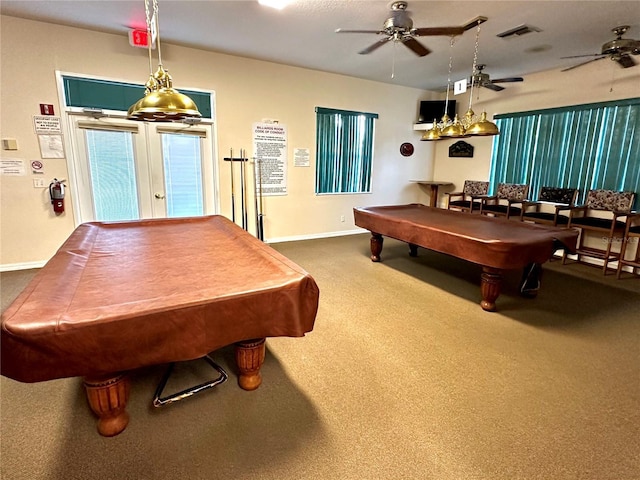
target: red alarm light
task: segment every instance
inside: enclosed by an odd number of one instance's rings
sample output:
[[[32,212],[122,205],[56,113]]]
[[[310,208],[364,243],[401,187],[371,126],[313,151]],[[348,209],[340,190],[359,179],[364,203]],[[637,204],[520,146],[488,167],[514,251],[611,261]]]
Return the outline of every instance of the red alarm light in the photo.
[[[129,42],[131,46],[142,48],[148,48],[149,44],[149,36],[147,30],[130,30],[129,33]]]

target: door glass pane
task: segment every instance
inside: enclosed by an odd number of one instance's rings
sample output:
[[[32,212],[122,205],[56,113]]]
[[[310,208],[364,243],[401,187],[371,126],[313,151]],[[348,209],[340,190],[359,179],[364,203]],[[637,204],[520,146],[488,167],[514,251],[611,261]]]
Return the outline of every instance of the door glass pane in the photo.
[[[202,216],[204,211],[203,207],[201,141],[199,136],[178,134],[162,134],[162,145],[167,215],[169,217]]]
[[[134,220],[139,218],[139,207],[138,202],[132,132],[86,130],[86,141],[91,183],[93,194],[95,217],[96,221]]]

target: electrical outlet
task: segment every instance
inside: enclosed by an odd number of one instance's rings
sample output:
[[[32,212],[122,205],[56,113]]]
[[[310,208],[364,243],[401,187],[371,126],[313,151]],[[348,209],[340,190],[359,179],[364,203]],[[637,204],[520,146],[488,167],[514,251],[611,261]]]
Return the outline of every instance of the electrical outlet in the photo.
[[[343,215],[341,215],[340,220],[341,222],[345,222],[345,216]]]
[[[44,179],[33,179],[33,184],[34,188],[45,188],[45,183]]]

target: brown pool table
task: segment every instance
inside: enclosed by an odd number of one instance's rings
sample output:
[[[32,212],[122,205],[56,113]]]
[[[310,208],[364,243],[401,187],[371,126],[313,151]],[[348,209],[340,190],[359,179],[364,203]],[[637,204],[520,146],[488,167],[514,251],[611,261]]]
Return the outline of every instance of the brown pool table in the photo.
[[[128,418],[125,408],[129,390],[128,371],[142,367],[201,358],[220,347],[235,344],[240,387],[251,391],[261,384],[260,369],[265,355],[265,338],[278,336],[301,337],[313,329],[318,306],[319,290],[313,278],[300,267],[222,216],[207,216],[194,218],[151,220],[81,224],[2,315],[1,344],[1,374],[22,382],[37,382],[66,377],[83,376],[90,406],[99,417],[98,431],[105,436],[117,435],[127,426]]]
[[[418,246],[469,261],[482,266],[481,283],[482,309],[493,312],[496,308],[495,302],[500,293],[503,271],[514,269],[526,269],[528,275],[534,275],[539,269],[539,265],[550,259],[555,251],[562,248],[574,253],[579,231],[572,229],[537,225],[523,222],[436,208],[418,204],[379,206],[354,208],[355,225],[371,231],[371,259],[375,262],[380,261],[384,235],[408,243],[411,255],[416,256]],[[534,296],[537,288],[526,289],[522,289],[530,296]],[[537,283],[537,279],[523,277],[523,281]]]

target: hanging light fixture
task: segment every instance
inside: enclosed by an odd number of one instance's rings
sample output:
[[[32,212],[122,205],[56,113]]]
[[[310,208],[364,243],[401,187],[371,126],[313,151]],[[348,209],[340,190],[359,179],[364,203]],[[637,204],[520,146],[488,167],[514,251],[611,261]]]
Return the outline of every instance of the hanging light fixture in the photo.
[[[149,60],[150,76],[145,86],[145,95],[128,109],[127,118],[140,121],[160,121],[164,122],[179,121],[191,118],[200,118],[201,116],[194,101],[189,97],[174,89],[172,83],[172,78],[162,64],[157,0],[145,0],[145,8],[147,31],[149,40]],[[158,54],[158,70],[153,74],[151,47],[154,37],[156,38]],[[152,13],[150,7],[150,2],[152,2]]]
[[[467,111],[461,121],[462,127],[464,128],[466,136],[491,136],[499,134],[499,129],[494,123],[488,120],[486,111],[482,112],[479,118],[476,115],[472,108],[474,85],[479,91],[480,85],[475,84],[477,69],[477,63],[478,51],[480,28],[481,22],[479,21],[477,26],[476,35],[474,55],[472,68],[471,83],[469,98],[469,106]]]

